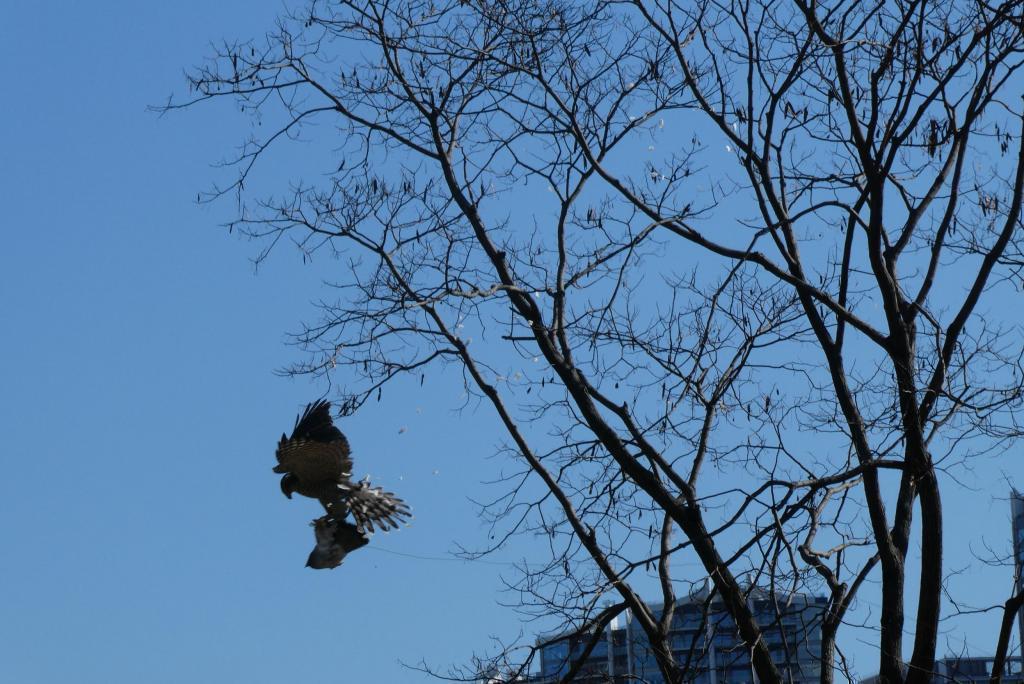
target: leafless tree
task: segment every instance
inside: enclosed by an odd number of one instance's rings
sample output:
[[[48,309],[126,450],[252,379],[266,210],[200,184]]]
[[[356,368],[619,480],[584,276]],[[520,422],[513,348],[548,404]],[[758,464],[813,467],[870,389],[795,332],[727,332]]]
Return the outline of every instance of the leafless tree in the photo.
[[[499,533],[488,553],[514,534],[537,534],[546,555],[508,580],[521,609],[559,618],[579,635],[594,634],[626,608],[649,639],[664,681],[686,682],[691,665],[670,639],[681,558],[699,561],[716,601],[729,613],[760,682],[782,682],[788,675],[766,642],[773,624],[751,607],[750,588],[825,591],[821,682],[842,673],[835,641],[857,592],[868,579],[879,581],[878,669],[887,682],[931,680],[942,604],[944,472],[979,455],[1000,453],[1018,436],[1024,374],[1020,330],[994,299],[1022,286],[1021,202],[1024,185],[1021,90],[1024,8],[1021,2],[677,0],[335,0],[310,2],[260,40],[224,45],[189,77],[190,94],[164,110],[230,97],[260,125],[234,161],[234,180],[209,196],[236,196],[241,210],[231,227],[262,240],[261,259],[288,237],[304,254],[337,256],[336,296],[298,338],[310,356],[291,372],[345,376],[344,411],[353,412],[398,376],[418,376],[439,365],[461,370],[468,390],[495,411],[506,431],[509,462],[500,494],[484,506]],[[263,196],[247,190],[252,172],[275,148],[304,137],[323,150],[301,184]],[[663,611],[642,599],[636,585],[648,573],[659,581]],[[907,577],[910,547],[920,548],[920,575]]]

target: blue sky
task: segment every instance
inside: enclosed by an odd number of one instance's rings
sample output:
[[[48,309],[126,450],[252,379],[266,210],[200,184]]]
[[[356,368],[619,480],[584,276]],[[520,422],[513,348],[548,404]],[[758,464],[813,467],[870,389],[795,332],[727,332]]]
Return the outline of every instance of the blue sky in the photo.
[[[313,538],[306,524],[317,513],[314,502],[284,500],[271,473],[274,441],[302,405],[327,390],[322,384],[278,378],[271,371],[299,357],[284,335],[312,317],[322,271],[288,258],[272,259],[256,274],[250,260],[257,248],[218,228],[231,206],[197,207],[195,197],[215,176],[210,163],[229,155],[244,131],[242,120],[222,105],[161,119],[145,109],[183,87],[183,70],[208,52],[208,41],[260,35],[279,13],[279,3],[228,1],[216,3],[8,3],[0,30],[0,53],[8,66],[0,119],[0,192],[4,241],[0,253],[0,422],[5,476],[0,482],[0,532],[6,549],[0,566],[0,680],[28,682],[429,681],[398,662],[445,665],[533,627],[498,605],[502,563],[468,563],[444,558],[456,543],[479,544],[487,534],[467,496],[493,475],[496,422],[486,410],[456,414],[460,389],[451,378],[401,388],[342,424],[355,449],[357,475],[368,473],[412,502],[417,516],[414,526],[382,538],[334,572],[313,572],[302,567]],[[952,534],[963,540],[986,528],[997,545],[1009,537],[1008,507],[1000,483],[1003,471],[1022,480],[1020,464],[984,464],[967,478],[974,489],[948,493],[949,510],[970,510],[972,515],[948,516]],[[1005,597],[1004,575],[970,574],[963,594],[977,604]],[[971,641],[981,649],[995,642],[992,615],[973,622]],[[967,562],[968,543],[951,546],[951,568]],[[868,646],[849,643],[853,653],[870,654]]]
[[[4,247],[0,252],[0,374],[5,476],[0,484],[0,531],[6,548],[0,568],[0,680],[21,682],[416,681],[426,678],[400,668],[398,660],[450,663],[487,644],[487,635],[519,631],[513,619],[495,606],[498,566],[412,559],[372,548],[337,571],[317,573],[304,568],[316,503],[282,498],[272,472],[274,443],[302,405],[326,391],[326,386],[276,377],[272,371],[295,358],[284,333],[311,316],[321,274],[290,259],[274,259],[255,276],[250,246],[218,227],[227,208],[197,208],[194,196],[215,177],[210,164],[229,154],[238,138],[238,119],[216,107],[163,120],[145,109],[184,85],[183,71],[206,53],[209,40],[259,33],[274,21],[278,3],[106,3],[9,3],[0,26],[0,50],[10,69],[0,120]],[[456,538],[479,539],[481,525],[465,495],[485,474],[490,416],[464,421],[457,452],[449,456],[451,415],[412,393],[368,408],[342,426],[353,444],[358,470],[406,496],[418,515],[415,526],[374,540],[372,547],[443,558]]]

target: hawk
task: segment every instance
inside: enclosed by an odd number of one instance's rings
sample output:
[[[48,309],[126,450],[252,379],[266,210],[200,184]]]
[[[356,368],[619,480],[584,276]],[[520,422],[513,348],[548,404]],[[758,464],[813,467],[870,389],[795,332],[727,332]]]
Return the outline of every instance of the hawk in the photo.
[[[295,493],[319,500],[327,513],[320,526],[341,525],[348,514],[354,517],[358,530],[363,533],[394,529],[410,518],[411,512],[403,500],[379,487],[372,487],[367,478],[357,482],[350,480],[353,464],[348,440],[333,423],[330,413],[331,404],[323,399],[307,405],[296,421],[291,437],[282,434],[276,453],[278,465],[273,468],[274,472],[283,475],[279,486],[288,499]],[[318,526],[318,548],[321,548],[321,534]]]

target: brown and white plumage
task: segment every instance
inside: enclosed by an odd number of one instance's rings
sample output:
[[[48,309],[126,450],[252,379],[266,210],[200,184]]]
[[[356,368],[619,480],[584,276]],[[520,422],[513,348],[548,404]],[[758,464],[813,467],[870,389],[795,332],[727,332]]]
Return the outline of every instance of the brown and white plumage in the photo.
[[[403,500],[379,487],[372,487],[367,479],[356,482],[351,481],[352,461],[348,440],[332,422],[329,401],[319,400],[308,405],[297,419],[291,437],[282,434],[276,453],[278,464],[272,470],[282,475],[281,490],[289,499],[293,493],[318,499],[328,514],[314,522],[318,545],[310,555],[308,566],[318,568],[336,567],[345,553],[366,543],[358,543],[357,536],[396,528],[411,517],[410,509]],[[352,525],[344,520],[350,512],[357,525]],[[339,558],[340,549],[345,549]]]
[[[291,473],[305,486],[311,486],[323,482],[334,482],[350,477],[352,466],[349,443],[344,435],[334,425],[330,415],[330,402],[319,400],[308,405],[303,413],[298,417],[290,438],[283,434],[276,450],[278,465],[273,468],[275,473]]]
[[[372,533],[377,529],[384,531],[397,528],[411,516],[411,512],[407,504],[393,493],[384,491],[381,487],[371,487],[367,478],[356,483],[339,484],[339,489],[343,491],[343,501],[361,528]]]

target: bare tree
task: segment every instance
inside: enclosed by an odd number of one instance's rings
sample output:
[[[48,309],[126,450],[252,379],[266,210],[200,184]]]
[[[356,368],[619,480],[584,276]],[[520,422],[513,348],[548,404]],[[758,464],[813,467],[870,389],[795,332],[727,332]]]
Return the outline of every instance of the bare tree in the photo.
[[[1024,3],[711,0],[591,0],[336,0],[312,2],[259,41],[224,45],[189,77],[191,95],[166,110],[228,96],[267,132],[248,141],[235,161],[235,181],[211,194],[237,196],[241,212],[230,226],[265,241],[261,258],[288,236],[304,253],[340,256],[336,297],[298,338],[310,355],[293,373],[345,375],[344,411],[353,412],[394,378],[442,365],[461,369],[468,389],[495,411],[507,433],[506,452],[519,469],[502,472],[504,488],[485,508],[501,533],[486,554],[515,533],[546,539],[546,558],[509,580],[523,610],[558,616],[579,635],[594,635],[626,608],[648,638],[665,682],[687,681],[691,661],[670,641],[680,558],[696,559],[733,622],[760,682],[781,682],[789,675],[765,639],[774,624],[751,606],[750,587],[825,590],[829,601],[822,630],[822,683],[838,674],[836,637],[867,578],[880,580],[879,668],[885,682],[928,682],[934,665],[944,580],[942,474],[955,464],[1004,449],[1017,435],[1023,385],[1020,333],[991,299],[1022,285],[1020,212],[1024,178],[1020,68],[1024,46]],[[254,198],[245,188],[252,169],[276,146],[301,137],[321,143],[333,163],[282,194]],[[664,611],[640,598],[636,581],[648,573],[658,579]],[[907,577],[910,546],[921,549],[920,576]]]

